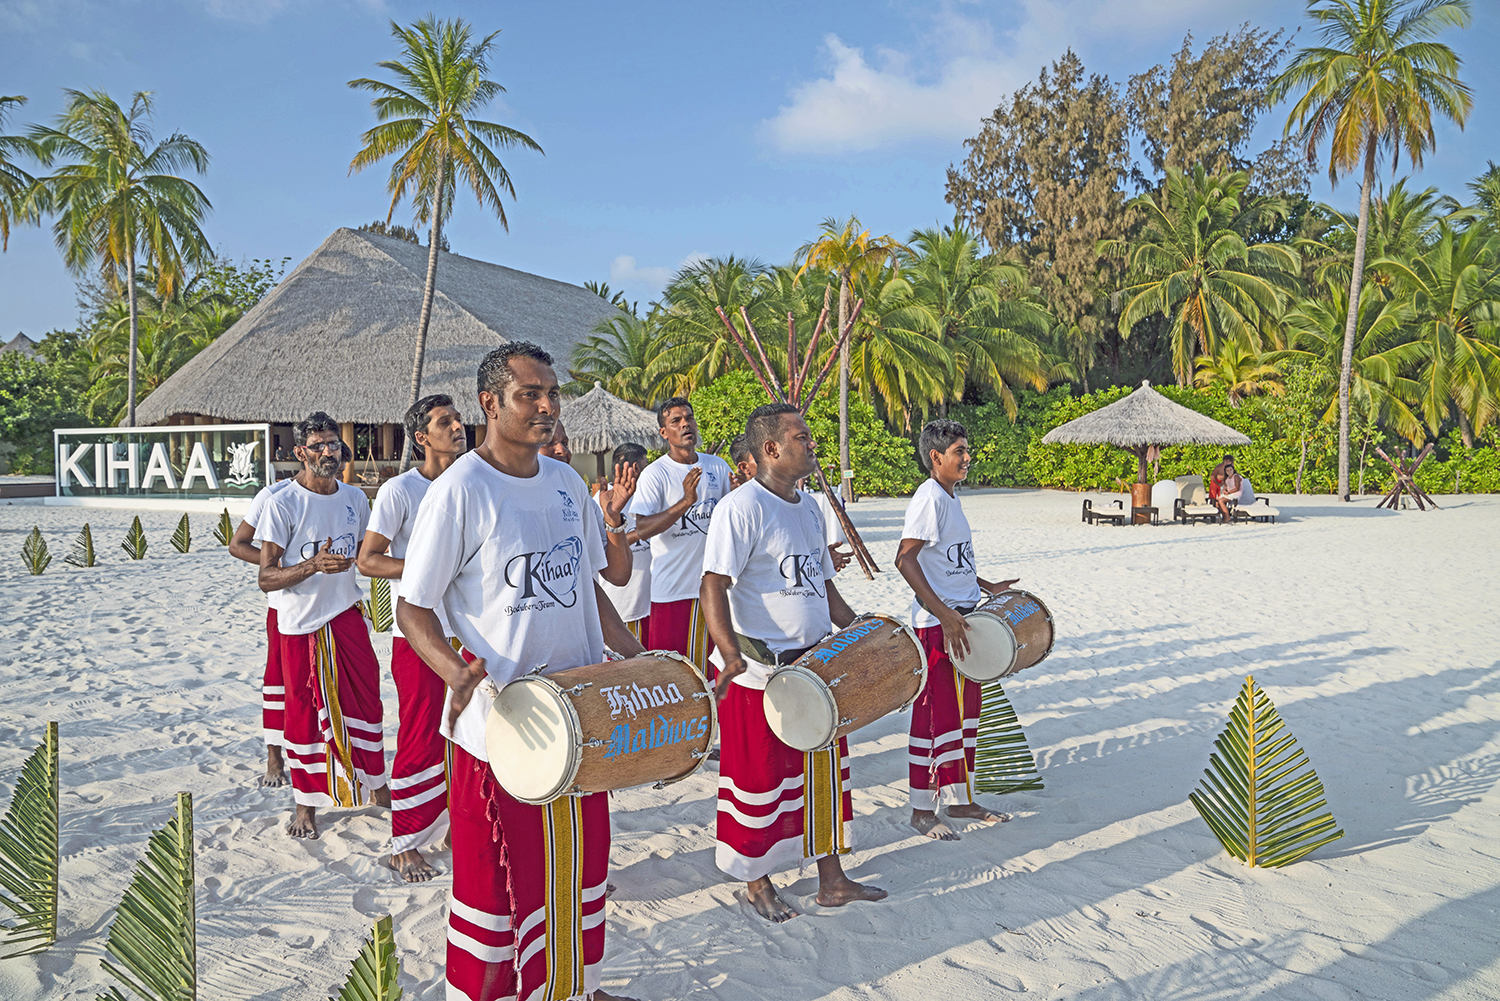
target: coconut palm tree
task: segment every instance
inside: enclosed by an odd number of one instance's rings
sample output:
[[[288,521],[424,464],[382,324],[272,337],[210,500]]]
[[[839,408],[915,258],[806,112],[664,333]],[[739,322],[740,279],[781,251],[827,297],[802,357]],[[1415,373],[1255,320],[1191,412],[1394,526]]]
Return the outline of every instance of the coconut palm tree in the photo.
[[[1200,164],[1187,174],[1170,168],[1160,194],[1142,194],[1131,203],[1145,218],[1138,237],[1131,240],[1104,240],[1099,243],[1099,253],[1126,259],[1130,284],[1121,292],[1126,298],[1117,329],[1127,339],[1137,324],[1158,312],[1169,320],[1174,369],[1179,385],[1187,385],[1192,378],[1194,354],[1216,355],[1225,341],[1236,341],[1245,351],[1260,351],[1262,321],[1279,313],[1297,284],[1300,262],[1297,253],[1280,244],[1246,244],[1246,234],[1287,213],[1283,200],[1248,194],[1249,174],[1239,171],[1221,177],[1208,175]]]
[[[349,81],[349,87],[374,93],[371,105],[380,124],[362,135],[363,146],[349,165],[353,174],[394,155],[386,190],[392,195],[387,224],[401,201],[410,194],[416,223],[430,223],[428,263],[409,393],[411,405],[419,399],[427,334],[433,305],[442,226],[452,210],[455,190],[460,182],[470,189],[481,206],[490,209],[508,231],[501,193],[516,197],[510,175],[495,151],[519,146],[541,153],[542,149],[532,138],[515,129],[472,117],[506,89],[488,77],[488,59],[498,30],[475,43],[470,26],[462,20],[442,21],[430,16],[405,29],[392,20],[390,28],[402,52],[401,58],[376,64],[396,77],[396,83],[364,78]],[[403,449],[402,470],[408,466],[412,452],[409,437]]]
[[[585,392],[597,381],[619,399],[650,409],[656,399],[655,380],[648,374],[656,349],[661,322],[660,310],[655,309],[642,319],[622,307],[617,313],[596,325],[590,335],[573,348],[570,372],[576,383],[576,391]]]
[[[769,270],[761,261],[733,257],[709,258],[685,265],[669,282],[663,294],[665,310],[656,356],[646,375],[661,392],[683,396],[743,363],[739,352],[715,310],[720,307],[739,325],[739,307],[744,306],[759,330],[769,331],[776,319],[765,280]],[[785,349],[773,339],[765,346],[779,372],[784,364]]]
[[[128,112],[102,91],[66,91],[69,102],[53,128],[34,126],[29,134],[43,163],[64,162],[40,182],[47,208],[56,216],[52,233],[68,267],[79,274],[98,264],[112,284],[124,279],[129,320],[128,368],[124,411],[127,427],[136,425],[138,320],[136,271],[139,263],[155,269],[157,294],[168,297],[185,278],[185,266],[211,258],[211,247],[199,224],[212,206],[197,185],[173,172],[189,168],[201,175],[207,168],[210,156],[198,142],[178,133],[156,144],[146,124],[154,108],[150,92],[136,92]]]
[[[1469,0],[1309,0],[1308,14],[1318,27],[1324,45],[1300,49],[1286,69],[1272,82],[1267,99],[1271,105],[1297,93],[1284,134],[1296,132],[1311,164],[1316,162],[1325,137],[1329,140],[1329,176],[1332,181],[1362,166],[1362,180],[1340,376],[1339,498],[1349,499],[1349,397],[1353,355],[1365,260],[1370,202],[1378,157],[1383,149],[1396,165],[1403,150],[1416,168],[1435,144],[1433,114],[1444,116],[1462,127],[1472,108],[1471,90],[1457,76],[1461,61],[1449,46],[1432,40],[1445,29],[1467,27],[1472,21]]]
[[[926,415],[934,402],[946,399],[953,379],[953,358],[940,339],[940,328],[931,310],[918,300],[906,274],[888,266],[875,276],[858,279],[854,287],[865,303],[851,336],[849,346],[851,381],[861,396],[881,408],[889,425],[909,432],[913,415]],[[828,362],[834,340],[828,339],[818,366]]]
[[[29,140],[21,136],[9,136],[0,131],[0,251],[7,250],[11,224],[34,222],[37,217],[30,197],[35,179],[15,162],[17,155],[35,156],[35,148]],[[23,96],[0,96],[0,130],[4,127],[5,120],[12,110],[26,104],[27,98]]]
[[[1280,370],[1276,365],[1267,363],[1261,353],[1248,350],[1234,342],[1228,342],[1217,354],[1199,356],[1196,360],[1195,385],[1200,387],[1225,386],[1230,406],[1238,408],[1246,396],[1265,395],[1278,396],[1284,393]]]
[[[856,277],[873,278],[903,248],[890,236],[875,237],[862,228],[858,218],[852,215],[842,222],[830,216],[824,220],[818,238],[800,248],[796,257],[802,262],[799,274],[819,268],[835,273],[839,277],[838,333],[845,328],[852,305],[851,290]],[[853,499],[850,477],[848,428],[848,392],[850,373],[850,351],[847,344],[840,357],[839,368],[841,494],[847,502]]]

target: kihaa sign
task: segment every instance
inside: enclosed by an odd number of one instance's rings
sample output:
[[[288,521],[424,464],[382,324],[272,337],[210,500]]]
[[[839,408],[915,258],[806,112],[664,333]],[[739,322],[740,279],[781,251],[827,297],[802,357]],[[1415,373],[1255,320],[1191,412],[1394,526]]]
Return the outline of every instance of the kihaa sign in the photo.
[[[274,479],[269,424],[231,424],[133,428],[58,429],[54,431],[57,496],[81,498],[132,498],[193,499],[249,497]]]

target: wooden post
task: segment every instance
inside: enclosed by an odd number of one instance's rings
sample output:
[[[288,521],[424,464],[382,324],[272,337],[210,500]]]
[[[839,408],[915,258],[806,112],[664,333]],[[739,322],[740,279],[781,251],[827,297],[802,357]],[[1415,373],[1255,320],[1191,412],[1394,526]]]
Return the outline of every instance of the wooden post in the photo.
[[[392,461],[400,458],[395,454],[395,437],[397,425],[390,423],[382,423],[380,427],[379,448],[379,457],[381,461]]]
[[[343,482],[352,484],[354,480],[354,455],[355,435],[353,422],[342,422],[340,426],[340,437],[347,447],[351,459],[345,464],[343,472]]]

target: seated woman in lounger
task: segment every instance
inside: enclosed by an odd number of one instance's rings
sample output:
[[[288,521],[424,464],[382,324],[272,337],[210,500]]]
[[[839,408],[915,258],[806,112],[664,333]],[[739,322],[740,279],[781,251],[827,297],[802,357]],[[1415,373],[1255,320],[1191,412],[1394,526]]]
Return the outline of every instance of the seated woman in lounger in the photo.
[[[1244,485],[1243,479],[1236,470],[1232,456],[1226,455],[1221,463],[1215,467],[1210,476],[1209,494],[1212,503],[1219,509],[1223,522],[1227,523],[1233,519],[1228,505],[1231,501],[1239,503]]]

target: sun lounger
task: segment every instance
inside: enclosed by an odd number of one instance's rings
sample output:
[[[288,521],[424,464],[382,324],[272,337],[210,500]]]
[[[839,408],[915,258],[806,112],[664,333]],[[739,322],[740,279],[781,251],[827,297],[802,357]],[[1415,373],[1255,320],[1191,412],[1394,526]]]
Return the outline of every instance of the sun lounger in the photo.
[[[1271,506],[1267,497],[1262,496],[1257,498],[1252,503],[1236,506],[1233,510],[1235,519],[1256,522],[1263,522],[1267,521],[1274,523],[1280,512],[1275,507]]]
[[[1219,509],[1208,501],[1201,476],[1192,475],[1175,478],[1179,489],[1179,496],[1175,503],[1173,514],[1174,519],[1185,524],[1192,524],[1202,521],[1218,521],[1221,517]]]
[[[1122,499],[1117,498],[1107,502],[1106,506],[1098,509],[1093,508],[1093,498],[1085,498],[1083,502],[1082,519],[1085,523],[1096,524],[1101,521],[1110,522],[1116,526],[1124,525],[1132,512]],[[1114,505],[1114,510],[1110,509],[1109,505]]]
[[[1160,512],[1168,516],[1175,510],[1176,503],[1179,497],[1179,484],[1174,480],[1164,480],[1153,484],[1151,494],[1151,505]]]

